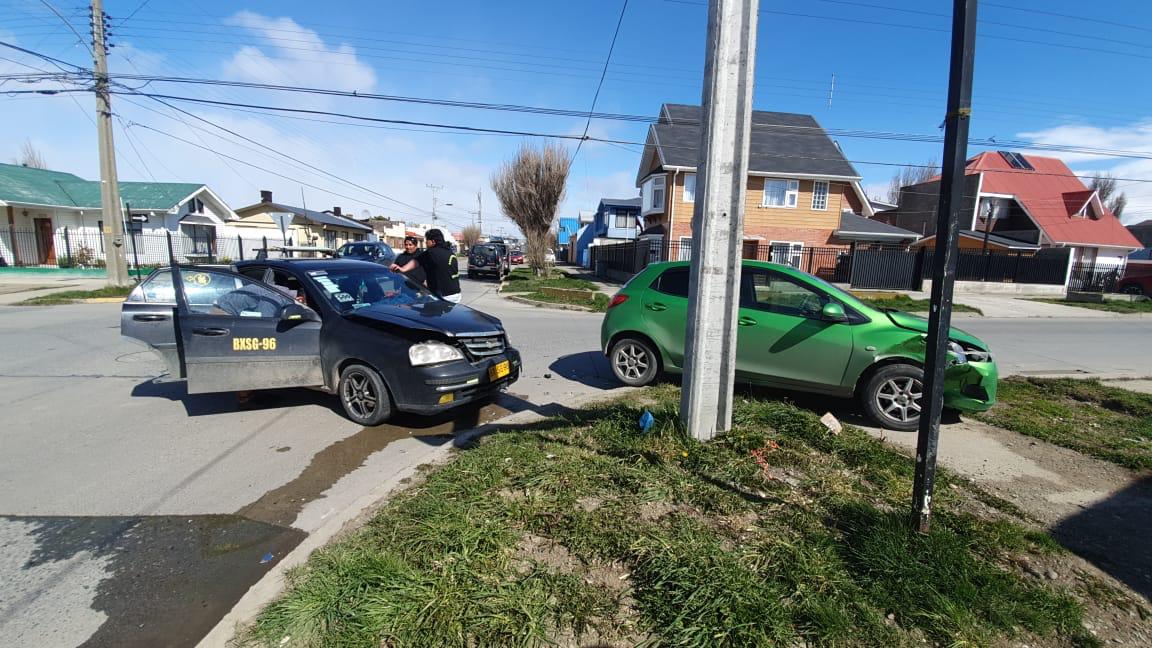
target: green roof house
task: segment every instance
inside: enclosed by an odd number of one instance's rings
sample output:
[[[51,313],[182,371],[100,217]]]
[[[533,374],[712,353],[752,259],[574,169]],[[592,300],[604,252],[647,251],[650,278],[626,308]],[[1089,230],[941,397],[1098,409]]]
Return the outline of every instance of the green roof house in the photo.
[[[101,207],[101,183],[68,173],[0,163],[0,266],[46,266],[103,265],[105,243],[101,232],[105,229]],[[217,239],[229,240],[234,248],[239,242],[238,235],[231,226],[238,218],[222,199],[202,183],[120,182],[119,188],[124,210],[125,232],[132,235],[125,243],[129,261],[139,258],[141,263],[167,262],[166,233],[172,233],[177,251],[188,261],[217,256]]]

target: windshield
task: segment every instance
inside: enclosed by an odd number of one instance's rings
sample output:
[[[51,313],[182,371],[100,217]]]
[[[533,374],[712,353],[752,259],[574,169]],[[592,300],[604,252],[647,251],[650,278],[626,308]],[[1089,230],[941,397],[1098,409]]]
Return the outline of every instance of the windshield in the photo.
[[[397,306],[428,303],[439,301],[436,297],[401,274],[381,268],[358,268],[308,271],[308,275],[320,287],[320,291],[334,307],[344,313],[375,305],[390,305]]]
[[[384,256],[389,256],[386,246],[376,243],[348,243],[341,247],[337,252],[337,256],[342,257]]]

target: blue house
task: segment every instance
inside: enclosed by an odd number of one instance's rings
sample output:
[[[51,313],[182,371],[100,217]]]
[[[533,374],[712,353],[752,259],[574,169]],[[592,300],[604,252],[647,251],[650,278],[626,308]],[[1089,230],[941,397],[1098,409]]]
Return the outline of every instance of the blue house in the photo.
[[[588,267],[588,259],[587,248],[599,239],[635,240],[640,229],[639,224],[641,197],[620,199],[605,198],[601,200],[592,221],[578,236],[576,258],[583,266]]]
[[[569,262],[575,262],[576,259],[567,255],[568,250],[571,242],[571,238],[577,235],[579,231],[580,225],[578,218],[558,218],[557,240],[559,249],[557,250],[558,258],[563,258]]]

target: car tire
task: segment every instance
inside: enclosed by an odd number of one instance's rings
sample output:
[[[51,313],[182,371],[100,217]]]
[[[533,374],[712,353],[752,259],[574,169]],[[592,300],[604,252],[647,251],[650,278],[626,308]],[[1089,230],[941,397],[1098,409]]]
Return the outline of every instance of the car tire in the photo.
[[[629,386],[638,387],[651,384],[659,374],[659,355],[654,351],[649,343],[636,337],[626,337],[619,340],[612,346],[609,356],[610,363],[614,374],[621,382]]]
[[[475,272],[471,271],[470,270],[467,274],[468,279],[475,280],[477,276]]]
[[[338,394],[345,413],[352,421],[367,427],[378,425],[389,419],[393,410],[390,394],[383,380],[375,369],[361,364],[350,364],[341,373],[338,388]]]
[[[1139,285],[1130,284],[1122,287],[1121,290],[1122,293],[1130,295],[1142,295],[1143,291]]]
[[[918,430],[923,392],[923,370],[915,365],[907,364],[893,364],[881,368],[873,374],[867,382],[860,396],[863,408],[868,417],[883,428],[900,431],[913,431]]]

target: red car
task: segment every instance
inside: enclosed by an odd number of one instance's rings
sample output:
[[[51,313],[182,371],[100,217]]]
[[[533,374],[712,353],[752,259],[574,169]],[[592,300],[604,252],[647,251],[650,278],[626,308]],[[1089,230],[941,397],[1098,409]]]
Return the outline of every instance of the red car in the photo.
[[[1127,294],[1138,295],[1142,294],[1147,297],[1152,298],[1152,273],[1141,276],[1127,276],[1120,281],[1118,288],[1120,292]]]
[[[512,264],[524,264],[524,253],[520,250],[512,250],[510,254],[510,260]]]

